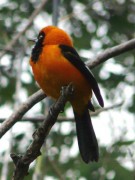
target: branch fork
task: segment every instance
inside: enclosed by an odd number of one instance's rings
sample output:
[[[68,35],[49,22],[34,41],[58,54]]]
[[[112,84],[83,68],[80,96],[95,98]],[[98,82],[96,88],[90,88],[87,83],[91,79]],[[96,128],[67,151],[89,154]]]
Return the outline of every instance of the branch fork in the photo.
[[[55,123],[59,114],[64,107],[67,101],[73,96],[74,88],[72,83],[71,83],[67,86],[62,88],[60,97],[59,98],[54,104],[49,111],[48,115],[45,118],[43,122],[39,128],[33,133],[33,140],[29,147],[24,155],[21,155],[11,154],[11,157],[15,165],[15,169],[12,180],[23,180],[25,176],[27,176],[30,163],[34,161],[37,157],[41,155],[40,149],[45,141],[47,136],[49,133],[52,127]]]

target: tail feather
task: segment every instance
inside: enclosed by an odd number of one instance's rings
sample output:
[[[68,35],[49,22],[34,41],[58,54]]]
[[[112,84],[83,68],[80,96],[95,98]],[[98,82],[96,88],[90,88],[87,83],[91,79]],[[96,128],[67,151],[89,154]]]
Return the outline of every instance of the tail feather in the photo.
[[[76,124],[77,135],[79,148],[82,158],[85,163],[89,163],[91,161],[98,161],[99,155],[98,149],[98,145],[95,133],[94,132],[94,131],[91,120],[88,110],[86,110],[81,117],[80,115],[79,115],[75,112],[74,112]]]

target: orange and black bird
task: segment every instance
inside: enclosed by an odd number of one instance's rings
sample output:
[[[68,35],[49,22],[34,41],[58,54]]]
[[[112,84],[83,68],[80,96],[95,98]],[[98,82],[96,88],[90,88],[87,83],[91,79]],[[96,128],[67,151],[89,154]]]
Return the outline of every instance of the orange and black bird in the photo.
[[[31,56],[30,60],[30,64],[32,68],[35,80],[37,81],[39,85],[46,95],[51,97],[57,100],[59,97],[62,86],[68,85],[72,82],[74,86],[74,93],[73,97],[69,100],[73,108],[75,118],[77,135],[79,148],[81,156],[85,163],[89,163],[91,161],[98,161],[99,155],[98,145],[95,133],[92,124],[88,108],[94,112],[94,108],[91,102],[91,98],[93,93],[94,93],[99,103],[102,108],[104,105],[103,100],[97,83],[92,73],[91,72],[81,59],[77,52],[73,47],[73,43],[69,35],[64,31],[54,26],[47,26],[40,31],[38,36],[35,42],[35,46],[33,47]]]

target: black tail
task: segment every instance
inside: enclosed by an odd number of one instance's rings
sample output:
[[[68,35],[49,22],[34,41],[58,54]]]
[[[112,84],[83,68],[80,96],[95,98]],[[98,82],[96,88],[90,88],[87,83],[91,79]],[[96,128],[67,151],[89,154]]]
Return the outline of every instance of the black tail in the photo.
[[[94,132],[94,131],[91,120],[88,110],[86,110],[82,116],[81,116],[74,112],[76,124],[76,128],[77,132],[78,143],[80,151],[82,158],[85,163],[89,163],[91,161],[98,161],[99,155],[98,149],[98,145],[95,133]]]

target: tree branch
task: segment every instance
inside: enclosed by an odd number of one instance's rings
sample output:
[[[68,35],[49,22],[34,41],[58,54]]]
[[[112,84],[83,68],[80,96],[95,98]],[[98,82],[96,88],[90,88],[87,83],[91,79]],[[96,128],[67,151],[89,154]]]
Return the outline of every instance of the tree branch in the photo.
[[[97,66],[110,58],[114,56],[116,56],[133,49],[135,48],[135,39],[133,39],[131,40],[126,42],[108,49],[101,53],[96,57],[94,61],[90,62],[91,61],[87,61],[87,63],[86,63],[90,69],[91,69]],[[16,120],[16,115],[14,114],[18,114],[18,112],[14,112],[6,121],[6,122],[3,123],[0,128],[0,138],[17,122],[18,118],[18,115]],[[31,105],[29,108],[24,110],[22,107],[23,105],[19,107],[21,108],[17,110],[24,113],[23,114],[23,115],[19,117],[21,118],[31,107]],[[35,103],[39,102],[40,100],[38,102],[38,97],[39,99],[41,95],[42,96],[40,93],[38,93],[33,100],[34,101],[32,107],[34,104]],[[37,102],[36,100],[37,98]]]
[[[38,8],[35,9],[29,19],[28,23],[22,31],[15,35],[15,36],[6,46],[3,50],[0,55],[0,60],[4,54],[5,56],[6,51],[12,51],[12,48],[20,37],[20,35],[21,37],[23,33],[24,34],[31,25],[32,25],[33,21],[35,18],[41,11],[45,5],[47,1],[48,0],[42,0],[42,1]]]
[[[42,146],[48,134],[52,127],[55,123],[57,119],[57,117],[60,112],[64,108],[65,104],[69,98],[70,97],[73,95],[73,86],[74,85],[70,84],[66,87],[62,88],[62,89],[61,95],[55,104],[53,104],[53,105],[49,111],[48,115],[47,115],[42,124],[34,133],[33,136],[33,140],[31,144],[24,155],[22,156],[17,155],[15,154],[11,154],[11,158],[12,158],[15,165],[15,169],[13,177],[13,180],[23,180],[24,178],[28,173],[29,166],[31,162],[32,162],[40,155],[41,155],[40,149]]]
[[[46,97],[46,96],[42,90],[40,90],[38,91],[28,98],[26,102],[19,106],[17,110],[14,112],[13,113],[10,117],[3,122],[0,127],[0,139],[15,123],[19,120],[17,119],[21,119],[23,115],[37,103]]]
[[[18,118],[18,123],[19,121],[22,122],[26,122],[39,123],[43,122],[44,118],[44,115],[42,115],[38,116],[30,117],[26,116],[22,117],[23,118],[19,120]],[[112,105],[101,109],[101,108],[96,110],[95,112],[90,112],[91,117],[92,116],[96,116],[102,112],[114,109],[114,108],[118,108],[118,107],[122,106],[123,102],[122,100],[122,102],[115,104]],[[72,118],[64,117],[62,116],[58,116],[57,122],[59,123],[66,122],[74,122],[74,119]],[[4,118],[0,118],[0,122],[3,122],[5,119]]]
[[[42,125],[38,130],[34,133],[33,138],[34,139],[24,156],[20,156],[13,154],[11,155],[16,167],[16,168],[13,180],[22,180],[24,176],[26,176],[28,171],[29,165],[36,157],[40,155],[40,150],[39,150],[42,145],[44,141],[51,128],[55,122],[58,115],[60,111],[58,113],[58,110],[56,114],[55,112],[53,115],[49,113]],[[28,98],[28,100],[17,109],[7,120],[3,122],[0,128],[0,138],[16,123],[18,119],[21,119],[24,114],[33,106],[38,102],[45,98],[46,96],[42,90],[40,90]],[[133,49],[135,48],[135,39],[128,41],[119,45],[108,49],[98,55],[92,62],[88,61],[87,64],[91,69],[104,62],[110,58],[113,57],[117,56],[123,53]],[[26,30],[24,30],[20,36],[18,33],[18,37],[14,39],[15,40],[10,43],[9,42],[10,47],[6,47],[6,49],[10,48],[17,40]],[[66,96],[62,96],[59,98],[66,98]],[[30,23],[26,29],[31,25]],[[65,99],[64,104],[67,103]],[[5,51],[2,52],[5,54]],[[98,111],[101,112],[101,111],[102,110]],[[18,177],[18,178],[15,177],[19,176]]]
[[[85,63],[87,64],[90,69],[91,67],[91,69],[104,62],[110,58],[117,56],[131,50],[135,49],[135,39],[131,39],[133,40],[130,40],[126,42],[119,45],[115,46],[111,48],[109,48],[102,52],[98,55],[96,57],[93,61],[90,60]]]

